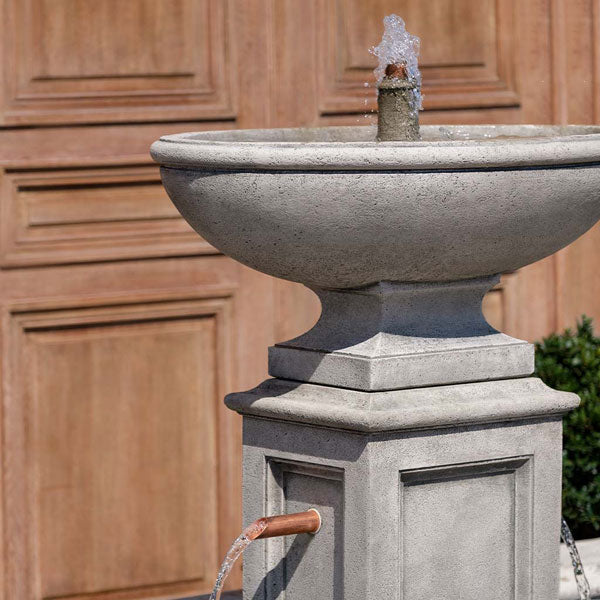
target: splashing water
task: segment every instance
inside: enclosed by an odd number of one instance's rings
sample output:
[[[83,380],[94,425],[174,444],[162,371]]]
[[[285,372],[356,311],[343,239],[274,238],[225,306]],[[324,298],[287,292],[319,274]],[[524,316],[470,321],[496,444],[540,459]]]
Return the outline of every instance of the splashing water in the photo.
[[[237,559],[242,555],[245,550],[266,528],[268,522],[266,518],[259,519],[243,530],[242,534],[233,542],[224,559],[219,570],[213,590],[208,600],[220,600],[223,585],[227,577],[231,571]]]
[[[569,527],[564,518],[561,518],[561,537],[569,551],[574,572],[575,578],[580,600],[591,600],[591,591],[589,583],[584,571],[583,566],[576,544]]]
[[[371,47],[369,51],[378,58],[378,66],[374,71],[378,87],[383,80],[387,64],[405,64],[409,81],[417,85],[414,91],[414,105],[418,111],[422,109],[422,96],[420,92],[421,82],[421,74],[418,67],[418,57],[420,49],[420,38],[407,32],[405,24],[402,18],[395,14],[384,17],[384,33],[379,46]]]

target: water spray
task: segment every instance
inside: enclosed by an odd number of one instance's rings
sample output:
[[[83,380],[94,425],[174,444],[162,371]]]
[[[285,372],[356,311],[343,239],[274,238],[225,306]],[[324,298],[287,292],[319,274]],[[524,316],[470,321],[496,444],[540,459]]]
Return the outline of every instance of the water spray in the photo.
[[[375,71],[378,93],[378,141],[412,141],[419,140],[419,111],[422,107],[421,84],[421,76],[418,66],[418,57],[420,45],[419,38],[407,32],[404,21],[398,15],[390,15],[384,18],[384,33],[380,44],[369,51],[378,58],[378,65]]]

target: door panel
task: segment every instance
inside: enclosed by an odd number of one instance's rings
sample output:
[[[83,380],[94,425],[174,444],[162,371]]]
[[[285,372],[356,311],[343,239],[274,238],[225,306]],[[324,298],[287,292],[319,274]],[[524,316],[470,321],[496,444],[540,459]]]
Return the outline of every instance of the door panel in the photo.
[[[217,363],[232,359],[218,347],[225,345],[231,323],[227,315],[228,299],[166,304],[157,311],[138,305],[124,308],[61,312],[51,315],[23,315],[18,319],[24,330],[25,355],[32,377],[27,405],[32,424],[31,438],[25,450],[38,472],[30,495],[39,519],[33,536],[37,541],[41,597],[65,597],[103,591],[191,583],[207,588],[218,565],[218,494],[206,488],[217,481],[218,456],[215,437],[218,430],[219,392],[228,386],[215,376],[227,370]]]
[[[4,0],[7,17],[3,22],[5,84],[2,122],[13,125],[31,124],[200,119],[234,119],[232,80],[229,69],[231,48],[234,37],[229,29],[231,4],[228,0],[95,0]]]
[[[137,167],[92,168],[72,170],[62,169],[44,171],[10,170],[3,177],[6,210],[3,224],[1,263],[7,267],[64,263],[188,254],[214,254],[215,250],[195,233],[180,216],[161,185],[158,168],[144,165]]]
[[[272,281],[221,256],[5,270],[0,278],[6,294],[2,327],[4,348],[3,357],[3,529],[6,542],[4,592],[6,598],[131,598],[178,597],[209,591],[221,557],[240,526],[240,418],[225,408],[221,398],[230,391],[250,386],[264,377],[264,349],[272,340],[272,332],[265,324],[271,311]],[[254,310],[251,303],[256,296],[267,300]],[[239,586],[239,568],[230,584]]]
[[[382,20],[385,15],[396,13],[404,18],[408,30],[422,38],[420,64],[423,77],[424,106],[428,109],[447,109],[498,107],[519,107],[520,100],[514,75],[515,52],[513,19],[514,7],[512,2],[489,0],[431,0],[424,2],[417,0],[388,0],[380,2],[365,2],[350,0],[330,2],[320,2],[321,58],[320,62],[327,67],[318,69],[321,79],[321,112],[326,115],[347,112],[365,112],[364,100],[368,110],[377,108],[372,86],[365,88],[364,83],[374,84],[373,71],[378,61],[367,49],[378,44],[382,33]]]

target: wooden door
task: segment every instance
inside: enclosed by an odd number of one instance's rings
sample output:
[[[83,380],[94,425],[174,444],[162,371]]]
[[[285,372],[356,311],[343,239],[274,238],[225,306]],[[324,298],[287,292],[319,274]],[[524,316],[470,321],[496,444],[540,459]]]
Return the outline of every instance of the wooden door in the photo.
[[[147,148],[159,135],[187,130],[366,123],[373,120],[372,58],[366,50],[380,38],[382,17],[393,11],[405,17],[410,30],[421,36],[426,123],[596,122],[600,113],[598,66],[599,0],[115,0],[0,0],[2,91],[0,95],[0,291],[2,478],[0,598],[7,600],[76,599],[113,600],[180,597],[209,591],[221,556],[240,528],[239,420],[221,405],[226,391],[251,387],[266,375],[266,346],[304,331],[319,314],[315,296],[297,285],[272,280],[224,258],[186,226],[165,196]],[[508,332],[531,340],[570,323],[582,311],[600,317],[600,282],[595,268],[600,232],[598,227],[567,250],[507,277],[486,300],[487,313]],[[240,586],[239,570],[228,585]]]
[[[248,69],[237,68],[241,56],[253,56],[251,63],[260,73],[263,50],[259,32],[260,2],[207,0],[2,0],[1,64],[4,77],[0,103],[0,291],[2,410],[2,528],[0,597],[6,600],[176,598],[209,591],[225,548],[240,530],[240,422],[222,403],[224,393],[253,386],[266,376],[266,347],[274,341],[273,281],[222,256],[190,230],[167,198],[147,150],[152,141],[167,131],[264,126],[263,81]],[[239,572],[235,573],[230,584],[239,587]]]

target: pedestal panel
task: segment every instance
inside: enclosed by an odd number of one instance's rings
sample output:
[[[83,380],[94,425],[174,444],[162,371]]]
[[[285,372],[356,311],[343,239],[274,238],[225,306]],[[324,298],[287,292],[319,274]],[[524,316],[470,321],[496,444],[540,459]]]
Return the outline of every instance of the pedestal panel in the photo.
[[[476,600],[483,597],[499,600],[547,600],[558,595],[562,418],[540,402],[540,414],[527,418],[466,425],[398,428],[394,431],[368,432],[326,427],[248,416],[244,417],[244,521],[249,522],[261,515],[300,511],[313,506],[323,512],[323,530],[314,536],[305,534],[284,540],[258,540],[248,551],[244,561],[244,600],[319,598],[353,600],[415,600],[437,598],[448,600]],[[575,403],[573,397],[548,390],[558,401]],[[491,400],[495,383],[486,383]],[[452,386],[448,386],[448,403],[452,403]],[[278,400],[285,406],[285,393]]]
[[[413,600],[430,600],[432,588],[443,598],[458,598],[462,600],[528,598],[527,583],[531,576],[527,532],[531,530],[531,456],[518,458],[401,472],[400,510],[401,514],[400,535],[403,597]],[[517,590],[520,581],[526,584]]]
[[[344,580],[343,558],[344,552],[344,473],[341,469],[288,461],[269,460],[267,464],[267,513],[272,514],[287,514],[304,511],[308,508],[316,508],[321,515],[324,525],[319,532],[318,541],[313,535],[301,535],[272,538],[266,541],[266,558],[268,573],[265,583],[266,598],[274,600],[280,597],[284,591],[286,600],[304,600],[306,596],[306,582],[311,580],[314,597],[323,600],[343,600]]]

